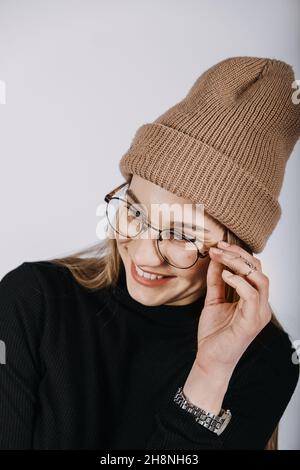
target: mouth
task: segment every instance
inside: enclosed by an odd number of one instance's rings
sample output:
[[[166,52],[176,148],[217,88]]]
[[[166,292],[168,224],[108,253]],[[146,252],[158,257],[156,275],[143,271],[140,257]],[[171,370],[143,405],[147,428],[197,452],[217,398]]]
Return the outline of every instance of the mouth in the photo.
[[[166,276],[157,274],[149,271],[145,271],[140,268],[132,261],[131,262],[131,273],[134,280],[141,284],[146,286],[151,287],[162,285],[168,282],[172,279],[176,277],[177,276]]]

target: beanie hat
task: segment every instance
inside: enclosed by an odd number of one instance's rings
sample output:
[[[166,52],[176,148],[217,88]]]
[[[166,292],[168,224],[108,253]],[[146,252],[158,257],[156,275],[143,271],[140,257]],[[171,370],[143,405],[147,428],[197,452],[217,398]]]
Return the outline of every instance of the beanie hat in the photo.
[[[281,207],[278,201],[287,161],[300,135],[300,106],[292,98],[295,77],[292,66],[282,61],[268,58],[242,56],[228,58],[210,67],[198,78],[185,97],[153,121],[138,127],[130,147],[119,162],[119,170],[127,182],[134,173],[175,194],[186,198],[195,203],[202,203],[206,212],[229,229],[250,247],[253,253],[260,253],[281,217]]]

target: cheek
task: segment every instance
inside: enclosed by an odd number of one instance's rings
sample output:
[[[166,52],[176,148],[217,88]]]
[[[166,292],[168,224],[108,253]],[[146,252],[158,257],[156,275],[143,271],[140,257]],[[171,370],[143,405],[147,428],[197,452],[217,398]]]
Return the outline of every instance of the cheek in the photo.
[[[209,256],[206,259],[200,260],[191,268],[184,273],[182,272],[178,272],[177,274],[181,280],[182,279],[187,284],[191,284],[195,285],[196,284],[203,285],[206,281],[207,272],[210,260]]]
[[[116,246],[120,256],[124,263],[125,263],[128,256],[127,242],[121,242],[117,241],[116,244]]]
[[[132,254],[134,253],[134,241],[132,240],[129,241],[123,240],[119,241],[117,241],[117,248],[121,257],[123,258],[123,262],[124,260],[124,258],[128,257],[133,258]]]
[[[206,258],[202,259],[198,259],[197,263],[189,270],[190,272],[190,276],[195,277],[202,276],[202,274],[207,273],[208,267],[210,262],[210,258],[208,255]]]
[[[129,244],[129,242],[128,241],[124,241],[116,240],[116,243],[118,250],[122,252],[127,251]]]

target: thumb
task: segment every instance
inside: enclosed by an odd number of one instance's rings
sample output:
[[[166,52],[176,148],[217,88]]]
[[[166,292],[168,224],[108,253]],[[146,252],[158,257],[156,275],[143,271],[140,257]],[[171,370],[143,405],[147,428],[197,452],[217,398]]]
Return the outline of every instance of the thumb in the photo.
[[[225,282],[222,277],[222,272],[224,268],[223,264],[211,259],[208,267],[207,274],[207,291],[204,306],[213,305],[225,302]]]

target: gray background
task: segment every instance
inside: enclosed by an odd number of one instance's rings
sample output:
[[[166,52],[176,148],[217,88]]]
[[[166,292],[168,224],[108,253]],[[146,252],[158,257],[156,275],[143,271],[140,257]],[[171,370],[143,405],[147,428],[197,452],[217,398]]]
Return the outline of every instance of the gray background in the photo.
[[[96,209],[106,192],[122,182],[117,163],[127,149],[138,126],[151,121],[182,98],[200,74],[216,62],[235,55],[252,55],[282,59],[293,66],[296,79],[300,79],[299,29],[300,17],[300,2],[296,0],[243,1],[217,0],[212,1],[180,0],[25,1],[0,0],[0,79],[6,82],[6,104],[0,105],[0,206],[1,210],[0,277],[24,261],[29,261],[69,254],[96,241]],[[270,301],[280,321],[293,339],[300,339],[299,302],[299,174],[300,147],[298,142],[287,165],[283,188],[280,197],[283,214],[263,253],[258,255],[270,280]],[[299,385],[281,421],[279,439],[280,449],[299,449],[300,435],[299,422],[300,402]]]

